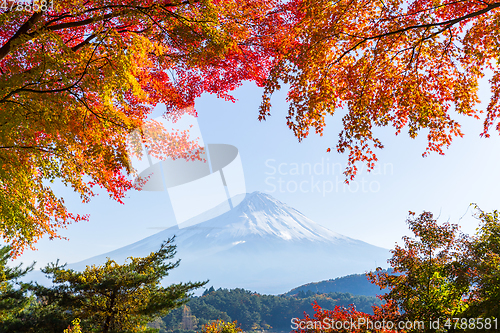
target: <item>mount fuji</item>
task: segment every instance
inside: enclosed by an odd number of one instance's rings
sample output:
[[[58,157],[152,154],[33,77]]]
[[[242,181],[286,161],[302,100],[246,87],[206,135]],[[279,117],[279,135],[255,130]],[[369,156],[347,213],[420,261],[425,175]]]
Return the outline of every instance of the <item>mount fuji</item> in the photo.
[[[158,249],[162,242],[175,235],[176,257],[181,259],[180,266],[172,271],[164,283],[211,280],[207,286],[227,288],[243,288],[267,294],[280,294],[305,283],[333,278],[344,275],[363,272],[374,269],[378,266],[387,267],[387,260],[390,256],[389,251],[336,233],[312,221],[295,209],[266,194],[259,192],[248,193],[240,204],[224,214],[200,223],[184,228],[172,227],[132,244],[118,249],[68,266],[73,269],[82,270],[87,265],[104,263],[108,257],[122,264],[127,257],[144,256]]]

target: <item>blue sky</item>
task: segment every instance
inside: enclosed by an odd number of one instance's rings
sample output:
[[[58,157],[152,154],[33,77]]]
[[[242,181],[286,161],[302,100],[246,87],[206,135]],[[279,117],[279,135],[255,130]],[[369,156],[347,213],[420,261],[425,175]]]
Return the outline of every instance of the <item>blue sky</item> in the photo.
[[[473,233],[477,225],[470,203],[475,202],[484,210],[500,208],[498,192],[500,181],[498,166],[500,161],[499,138],[495,133],[490,139],[479,138],[483,123],[464,117],[456,116],[463,123],[464,139],[457,138],[444,157],[436,154],[421,158],[427,144],[425,131],[415,140],[409,139],[405,133],[395,137],[393,128],[380,128],[376,132],[386,147],[378,152],[379,169],[372,173],[361,172],[349,189],[343,185],[343,175],[338,171],[346,166],[347,156],[335,153],[325,153],[328,147],[335,147],[341,126],[341,113],[329,118],[323,138],[313,134],[300,144],[286,125],[287,106],[284,92],[277,93],[273,101],[272,115],[265,123],[257,120],[261,89],[248,82],[233,94],[239,99],[236,103],[226,102],[210,95],[204,96],[197,101],[198,121],[205,143],[226,143],[238,147],[244,170],[247,192],[260,191],[267,193],[297,209],[313,220],[336,232],[390,249],[408,232],[405,222],[409,210],[417,212],[431,211],[442,220],[460,224],[464,232]],[[59,259],[63,262],[76,262],[129,244],[176,224],[167,192],[128,192],[124,205],[114,202],[103,192],[88,204],[81,204],[78,196],[57,184],[55,190],[63,196],[71,211],[91,214],[90,222],[71,225],[60,233],[70,240],[41,240],[37,245],[38,251],[26,251],[19,260],[27,263],[35,260],[41,265]],[[482,99],[488,98],[488,91],[486,86],[482,91]],[[160,106],[151,117],[159,116],[163,110]]]

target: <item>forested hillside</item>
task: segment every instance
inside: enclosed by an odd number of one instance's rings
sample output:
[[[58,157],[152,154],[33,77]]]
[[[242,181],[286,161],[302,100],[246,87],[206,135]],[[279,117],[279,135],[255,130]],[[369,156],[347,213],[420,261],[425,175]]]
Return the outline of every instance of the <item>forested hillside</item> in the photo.
[[[349,293],[355,295],[376,296],[384,293],[378,286],[370,282],[365,274],[354,274],[346,276],[340,277],[333,279],[317,282],[308,283],[293,289],[285,295],[291,296],[297,294],[301,295],[310,291],[316,294],[335,293]],[[389,270],[383,270],[383,272],[393,273],[391,269]]]
[[[194,332],[211,320],[222,319],[226,321],[238,321],[244,331],[268,330],[289,332],[292,318],[302,318],[305,310],[309,315],[313,313],[312,303],[315,299],[323,308],[333,309],[335,305],[346,306],[350,304],[355,304],[357,309],[364,312],[372,313],[372,305],[381,303],[381,301],[373,297],[353,295],[346,293],[314,294],[310,293],[301,295],[291,296],[282,295],[278,296],[270,295],[263,295],[242,289],[222,289],[216,290],[209,288],[201,297],[193,297],[185,306],[172,311],[160,321],[154,323],[155,327],[160,329],[160,333],[187,333]]]

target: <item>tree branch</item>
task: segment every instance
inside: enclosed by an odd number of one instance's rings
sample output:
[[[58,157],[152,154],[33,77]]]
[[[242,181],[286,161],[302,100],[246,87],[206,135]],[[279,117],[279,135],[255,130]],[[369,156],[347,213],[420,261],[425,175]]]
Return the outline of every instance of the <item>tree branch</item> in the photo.
[[[5,58],[5,57],[11,50],[12,44],[23,35],[25,35],[31,28],[35,23],[39,21],[42,16],[42,12],[41,11],[39,12],[35,12],[18,30],[0,49],[0,61]]]
[[[370,40],[378,39],[396,34],[403,33],[410,30],[423,28],[427,29],[435,27],[444,26],[444,28],[438,31],[433,33],[424,39],[431,38],[448,29],[452,26],[460,22],[486,13],[496,8],[500,7],[500,2],[495,2],[497,3],[490,4],[484,8],[478,11],[470,13],[464,16],[449,20],[441,22],[424,24],[418,25],[414,25],[388,32],[369,37],[353,36],[362,39],[350,48],[344,52],[340,56],[335,62],[338,62],[345,56],[356,49],[362,44]]]

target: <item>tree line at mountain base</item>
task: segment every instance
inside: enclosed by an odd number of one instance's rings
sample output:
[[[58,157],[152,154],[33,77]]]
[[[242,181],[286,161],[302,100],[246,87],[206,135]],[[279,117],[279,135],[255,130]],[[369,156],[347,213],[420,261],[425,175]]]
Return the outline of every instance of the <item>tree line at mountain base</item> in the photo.
[[[294,296],[276,295],[263,295],[243,289],[220,289],[216,290],[212,288],[206,290],[202,296],[191,298],[187,304],[180,308],[173,310],[166,316],[157,321],[155,327],[160,329],[160,333],[194,333],[204,325],[218,319],[226,321],[237,321],[244,332],[260,331],[289,332],[292,318],[302,316],[304,312],[312,313],[313,309],[311,305],[315,300],[325,308],[333,308],[337,306],[348,306],[353,303],[361,311],[372,313],[372,306],[383,304],[380,300],[374,297],[344,293],[317,294],[312,292],[301,292]]]

